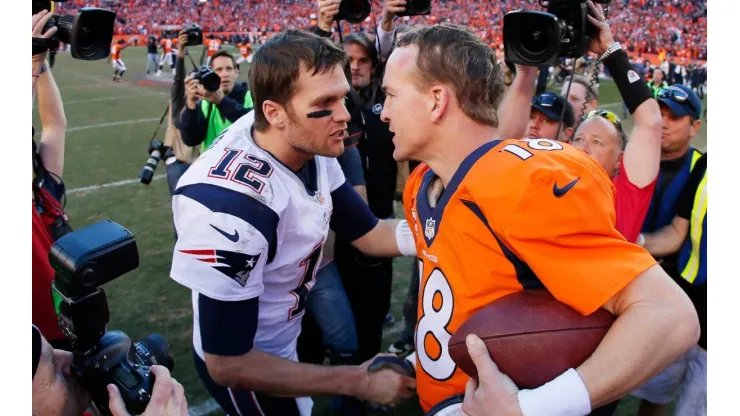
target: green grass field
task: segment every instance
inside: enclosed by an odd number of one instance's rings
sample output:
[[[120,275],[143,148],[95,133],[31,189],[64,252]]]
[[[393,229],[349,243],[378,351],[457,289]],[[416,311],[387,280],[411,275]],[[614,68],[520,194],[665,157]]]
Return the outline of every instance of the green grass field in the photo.
[[[69,193],[66,208],[73,226],[79,228],[104,219],[111,219],[128,228],[136,237],[140,258],[140,267],[106,286],[112,320],[108,328],[121,329],[135,340],[155,331],[164,335],[169,342],[176,364],[174,375],[185,387],[190,406],[200,405],[209,398],[193,369],[191,354],[191,292],[170,279],[168,275],[174,241],[169,192],[164,179],[155,180],[148,186],[137,182],[114,186],[81,190],[82,188],[136,179],[147,158],[147,144],[167,103],[169,87],[165,85],[139,85],[136,80],[146,70],[145,48],[129,48],[122,54],[128,68],[123,83],[112,83],[113,68],[104,61],[88,62],[74,60],[66,53],[59,53],[53,72],[63,97],[68,124],[64,178]],[[386,345],[392,342],[402,322],[402,307],[411,268],[409,259],[398,259],[395,264],[392,306],[397,322],[385,340]],[[613,84],[603,81],[600,102],[604,104],[619,103],[619,96]],[[417,404],[409,403],[396,408],[391,414],[404,415],[421,415]],[[625,398],[617,415],[621,416],[635,414],[635,401]],[[326,414],[326,399],[318,398],[314,414]],[[695,145],[706,149],[706,127],[702,128]],[[34,107],[34,126],[40,130],[41,123]],[[165,174],[164,164],[160,164],[157,175]],[[631,130],[631,122],[628,118],[625,122],[627,130]],[[620,108],[615,104],[612,109],[621,114]],[[239,79],[246,81],[246,70]],[[200,56],[200,50],[195,50],[193,56]],[[158,137],[163,138],[164,132],[161,128]]]

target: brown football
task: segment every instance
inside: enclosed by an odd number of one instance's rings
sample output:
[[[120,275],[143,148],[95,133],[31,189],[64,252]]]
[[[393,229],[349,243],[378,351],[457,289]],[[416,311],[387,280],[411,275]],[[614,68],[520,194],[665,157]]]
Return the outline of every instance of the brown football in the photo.
[[[478,335],[485,343],[491,357],[502,372],[510,377],[519,388],[536,388],[552,380],[570,368],[576,368],[594,352],[616,318],[603,308],[588,316],[584,316],[557,300],[548,291],[539,289],[522,291],[501,298],[484,307],[463,323],[449,341],[448,346],[452,359],[469,376],[477,379],[477,371],[467,351],[465,337],[471,333]]]

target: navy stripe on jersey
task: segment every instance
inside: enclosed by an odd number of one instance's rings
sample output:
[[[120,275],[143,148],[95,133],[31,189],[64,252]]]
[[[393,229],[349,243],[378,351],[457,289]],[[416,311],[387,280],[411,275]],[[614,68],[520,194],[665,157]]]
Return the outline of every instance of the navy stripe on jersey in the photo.
[[[277,245],[277,226],[280,218],[275,211],[258,200],[245,194],[233,190],[210,184],[197,183],[180,187],[175,191],[175,195],[185,196],[203,205],[214,212],[225,213],[241,219],[256,228],[268,242],[268,254],[267,263],[271,262],[275,256]]]
[[[351,242],[363,236],[372,230],[377,224],[379,220],[370,210],[368,205],[352,187],[346,180],[341,186],[331,193],[333,207],[333,211],[330,223],[330,228],[336,233],[338,238]]]
[[[205,353],[222,356],[239,356],[247,353],[252,349],[257,328],[259,311],[259,298],[254,298],[241,301],[222,301],[213,299],[199,293],[198,305],[199,324],[202,348]]]
[[[496,239],[505,257],[511,262],[515,269],[517,275],[517,279],[524,289],[528,289],[543,288],[544,286],[529,266],[507,247],[491,228],[485,216],[480,208],[474,202],[462,200],[463,204],[473,212],[477,216]]]
[[[436,175],[431,169],[426,172],[423,178],[421,185],[417,194],[417,209],[419,217],[421,221],[426,221],[434,230],[430,238],[424,232],[424,237],[428,248],[432,245],[440,227],[445,209],[447,204],[455,193],[467,174],[477,162],[481,158],[502,141],[500,140],[495,140],[490,142],[485,143],[475,150],[464,159],[453,175],[449,183],[442,193],[436,206],[432,209],[428,196],[428,188],[432,182]]]

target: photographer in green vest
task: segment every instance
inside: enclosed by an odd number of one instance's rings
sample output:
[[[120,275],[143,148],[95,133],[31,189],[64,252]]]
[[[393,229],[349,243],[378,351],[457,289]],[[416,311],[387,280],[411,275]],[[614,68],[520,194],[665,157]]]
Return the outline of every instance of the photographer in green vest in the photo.
[[[220,77],[220,86],[218,90],[209,91],[203,86],[195,73],[188,76],[185,81],[186,95],[186,105],[181,114],[179,126],[183,142],[189,146],[202,146],[202,151],[206,150],[220,134],[234,122],[253,108],[251,95],[248,90],[246,83],[236,83],[239,73],[239,69],[233,56],[228,51],[220,51],[213,56],[210,63],[210,70]]]

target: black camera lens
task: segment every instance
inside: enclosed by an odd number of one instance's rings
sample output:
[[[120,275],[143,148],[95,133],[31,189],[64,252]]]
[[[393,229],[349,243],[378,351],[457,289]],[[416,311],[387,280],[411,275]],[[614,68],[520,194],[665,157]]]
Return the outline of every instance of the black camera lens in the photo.
[[[354,24],[362,23],[370,13],[371,9],[371,5],[369,0],[342,0],[340,3],[339,11],[335,17],[335,21],[344,20]]]
[[[142,339],[134,344],[135,348],[135,362],[144,366],[161,365],[171,370],[174,368],[174,361],[170,354],[168,345],[165,339],[160,334],[150,334],[150,335]]]

